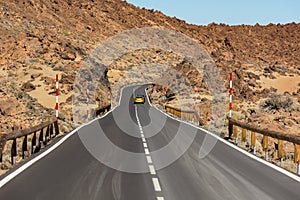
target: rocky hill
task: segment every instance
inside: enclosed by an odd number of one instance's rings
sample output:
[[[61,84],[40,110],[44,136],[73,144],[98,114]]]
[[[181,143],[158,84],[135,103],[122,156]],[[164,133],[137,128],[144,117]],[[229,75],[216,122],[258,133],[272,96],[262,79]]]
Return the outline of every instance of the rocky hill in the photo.
[[[283,25],[279,24],[259,25],[251,26],[247,25],[233,26],[212,23],[207,26],[196,26],[175,18],[171,18],[158,11],[139,8],[120,0],[66,0],[62,1],[54,0],[45,1],[39,0],[14,0],[8,1],[0,0],[0,78],[2,82],[0,93],[0,108],[1,132],[6,132],[13,126],[21,126],[26,127],[45,119],[54,114],[55,96],[54,89],[55,85],[54,78],[57,72],[60,76],[60,98],[61,118],[70,125],[63,127],[63,131],[68,132],[73,126],[71,113],[73,84],[76,74],[82,63],[84,58],[108,38],[126,30],[150,26],[162,27],[178,31],[198,41],[203,46],[219,68],[227,88],[229,72],[234,71],[234,106],[236,118],[259,124],[264,127],[279,129],[295,133],[300,127],[299,103],[300,99],[300,24],[292,23]],[[108,67],[108,77],[111,84],[122,77],[127,65],[136,65],[140,62],[139,56],[155,56],[163,62],[175,67],[184,66],[185,73],[189,73],[194,85],[201,88],[198,78],[189,64],[171,55],[165,59],[169,52],[154,51],[136,52],[137,59],[130,59],[131,54]],[[291,99],[292,103],[288,109],[282,108],[275,109],[264,104],[266,100],[273,92]],[[100,89],[101,97],[97,100],[102,104],[108,101],[107,97],[108,85],[104,83]],[[210,116],[206,114],[206,122],[210,122]],[[202,104],[205,99],[199,97],[198,101]]]

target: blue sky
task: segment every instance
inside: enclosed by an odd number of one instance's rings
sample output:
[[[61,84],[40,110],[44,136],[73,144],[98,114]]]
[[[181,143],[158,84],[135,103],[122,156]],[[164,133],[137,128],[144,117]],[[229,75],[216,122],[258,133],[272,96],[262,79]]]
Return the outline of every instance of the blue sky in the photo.
[[[249,24],[253,25],[257,23],[264,25],[271,23],[279,23],[283,24],[293,22],[300,23],[300,0],[209,0],[205,1],[199,0],[128,0],[126,1],[140,7],[158,10],[169,16],[176,16],[177,18],[185,20],[189,23],[202,25],[206,25],[212,22],[229,24],[233,25],[240,24]]]

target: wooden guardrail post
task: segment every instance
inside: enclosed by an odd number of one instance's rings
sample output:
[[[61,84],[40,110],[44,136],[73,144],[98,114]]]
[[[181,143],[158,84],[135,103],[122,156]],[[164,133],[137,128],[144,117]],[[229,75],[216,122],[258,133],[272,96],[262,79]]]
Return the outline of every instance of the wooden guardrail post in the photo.
[[[53,134],[53,124],[51,124],[50,127],[50,140],[52,138]]]
[[[246,133],[246,129],[244,127],[242,130],[242,142],[246,142],[246,135],[247,137]]]
[[[48,125],[46,131],[44,141],[44,145],[46,145],[48,141],[47,141],[49,137],[50,132],[49,134],[50,130],[50,125]]]
[[[256,155],[256,133],[252,131],[251,132],[251,146],[253,149],[253,154]]]
[[[263,138],[263,149],[265,153],[265,159],[268,160],[268,136],[264,135]]]
[[[17,150],[16,139],[14,139],[12,144],[11,151],[11,163],[13,166],[14,162],[14,156],[18,155],[17,154]]]
[[[60,134],[59,133],[58,121],[55,121],[54,124],[55,134],[56,136]]]
[[[278,140],[278,158],[281,160],[279,161],[283,161],[283,140]]]
[[[6,141],[6,135],[0,133],[0,162],[2,162],[3,158],[3,151]]]
[[[232,127],[234,128],[233,135],[235,139],[235,144],[238,144],[238,127],[236,126]]]
[[[41,142],[43,142],[43,127],[40,131],[40,132],[38,140],[38,147],[40,150],[41,146]]]
[[[228,130],[228,134],[229,138],[231,138],[233,133],[233,125],[229,119]]]
[[[191,113],[189,113],[189,121],[192,121],[193,119],[193,114]]]
[[[32,136],[31,147],[31,154],[35,153],[34,152],[34,148],[36,145],[36,132],[34,132]]]
[[[26,134],[23,138],[22,145],[22,159],[26,158],[25,157],[25,151],[27,151],[27,136]]]
[[[297,174],[300,175],[300,145],[294,144],[295,148],[294,159],[294,161],[297,166]]]
[[[181,118],[182,112],[180,111],[179,110],[178,117]]]

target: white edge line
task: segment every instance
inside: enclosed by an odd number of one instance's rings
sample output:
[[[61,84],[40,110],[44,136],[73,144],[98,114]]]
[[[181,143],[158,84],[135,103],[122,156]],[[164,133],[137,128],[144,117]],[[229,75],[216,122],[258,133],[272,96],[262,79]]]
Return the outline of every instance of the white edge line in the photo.
[[[116,109],[117,106],[116,106],[104,115],[100,117],[94,119],[89,122],[78,127],[71,132],[66,135],[62,138],[56,143],[45,151],[21,166],[17,169],[3,178],[4,179],[0,180],[0,189],[6,184],[18,175],[35,163],[50,153],[57,148],[64,142],[73,135],[79,130],[84,127],[89,125],[94,122],[105,117]],[[121,88],[121,89],[119,101],[119,106],[120,104],[124,86],[123,88]]]
[[[300,176],[297,175],[278,166],[268,162],[263,159],[256,156],[242,149],[237,146],[214,134],[200,127],[198,127],[193,124],[187,122],[180,119],[177,119],[170,115],[164,112],[155,106],[154,106],[149,102],[150,106],[154,107],[156,109],[168,117],[172,118],[174,120],[184,123],[202,131],[214,137],[225,144],[231,147],[249,157],[276,170],[281,173],[288,176],[296,181],[300,182]],[[145,88],[146,95],[149,101],[148,95]]]

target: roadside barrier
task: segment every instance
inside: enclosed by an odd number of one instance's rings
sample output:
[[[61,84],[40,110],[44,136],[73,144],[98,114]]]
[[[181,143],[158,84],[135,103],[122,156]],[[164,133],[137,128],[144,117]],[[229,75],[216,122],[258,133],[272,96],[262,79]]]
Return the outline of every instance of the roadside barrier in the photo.
[[[242,137],[241,135],[242,142],[249,142],[250,145],[253,150],[253,154],[257,155],[256,154],[256,133],[262,134],[263,135],[262,144],[263,150],[265,153],[265,158],[267,161],[269,156],[268,154],[269,142],[269,138],[273,138],[278,140],[277,146],[276,151],[277,149],[277,156],[281,161],[284,157],[283,144],[284,141],[293,143],[294,145],[294,162],[297,166],[297,172],[299,176],[300,174],[300,137],[296,135],[294,135],[272,131],[264,129],[262,129],[237,121],[231,118],[228,118],[229,122],[228,128],[229,134],[229,138],[234,139],[236,144],[238,144],[238,128],[242,128]],[[250,141],[247,141],[247,131],[251,131],[251,137]]]
[[[268,160],[269,158],[268,152],[269,148],[269,138],[277,139],[278,142],[276,146],[277,154],[278,159],[283,160],[284,156],[284,147],[283,142],[289,142],[294,144],[294,162],[297,166],[297,172],[300,176],[300,138],[299,136],[283,133],[262,129],[237,121],[231,118],[228,118],[229,122],[228,128],[229,134],[229,138],[233,139],[237,145],[238,143],[239,134],[238,132],[238,128],[242,128],[241,134],[241,138],[242,142],[249,143],[255,156],[257,151],[256,146],[256,140],[257,142],[256,134],[262,134],[263,138],[262,139],[262,147],[265,154],[265,159]],[[200,126],[201,122],[201,118],[197,112],[193,110],[185,110],[168,105],[165,105],[166,112],[176,116],[184,120],[189,121],[193,121],[193,115],[195,115],[197,120],[196,123]],[[247,141],[247,136],[249,130],[250,132],[250,141]]]
[[[180,118],[184,120],[191,121],[195,123],[196,124],[201,125],[201,121],[202,121],[198,112],[195,111],[197,110],[185,110],[168,105],[165,105],[165,108],[166,112],[167,112]],[[194,119],[194,115],[195,117],[195,121],[193,121]]]
[[[37,152],[41,149],[42,144],[45,146],[50,140],[59,134],[58,120],[55,118],[43,123],[33,127],[23,130],[18,130],[4,134],[0,135],[0,162],[4,161],[3,160],[3,156],[4,148],[6,144],[8,141],[12,141],[11,150],[10,148],[11,163],[13,166],[14,162],[14,157],[17,156],[18,151],[17,150],[17,139],[21,139],[21,150],[22,148],[21,155],[23,160],[25,157],[25,152],[29,150],[28,145],[28,143],[32,143],[30,145],[31,154],[33,154]],[[31,136],[31,140],[29,140],[29,136]],[[46,130],[45,132],[43,131]]]
[[[95,111],[96,116],[101,115],[102,115],[107,112],[111,109],[111,104],[107,104],[109,105],[106,105],[96,108]]]
[[[21,142],[21,155],[23,160],[25,157],[25,152],[30,150],[31,155],[40,151],[43,143],[44,147],[51,139],[56,137],[59,133],[58,120],[56,117],[46,122],[40,124],[36,126],[23,130],[17,130],[8,133],[0,134],[0,163],[3,162],[3,158],[5,151],[4,153],[4,149],[8,142],[12,140],[12,143],[9,152],[10,152],[11,162],[12,166],[14,163],[14,157],[16,157],[18,153],[17,148]],[[96,115],[101,115],[107,112],[111,109],[111,104],[96,108]],[[30,143],[30,146],[27,144]]]

